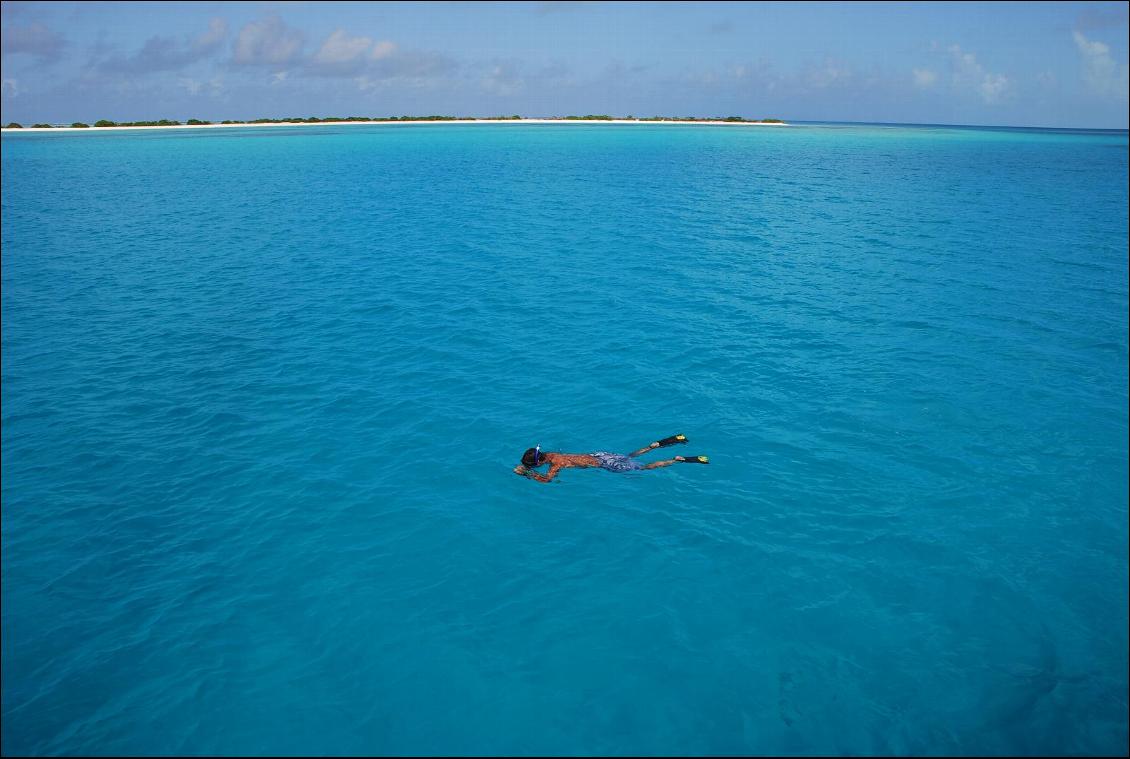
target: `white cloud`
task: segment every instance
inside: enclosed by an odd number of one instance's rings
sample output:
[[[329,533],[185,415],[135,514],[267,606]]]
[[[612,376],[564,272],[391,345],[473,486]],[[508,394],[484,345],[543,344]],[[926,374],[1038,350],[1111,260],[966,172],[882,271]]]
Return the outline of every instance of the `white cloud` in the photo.
[[[348,36],[344,31],[339,29],[331,34],[322,45],[313,58],[315,64],[335,65],[353,62],[365,54],[373,43],[371,38],[361,36],[355,37]]]
[[[315,76],[328,77],[361,77],[375,75],[397,68],[405,56],[399,55],[397,44],[387,40],[376,42],[371,38],[362,36],[351,36],[339,29],[328,37],[316,54],[312,57],[305,68],[304,73]]]
[[[526,87],[525,79],[521,75],[518,66],[512,62],[508,62],[491,66],[481,81],[482,86],[488,93],[499,96],[511,96],[522,93]]]
[[[209,23],[209,30],[199,36],[195,42],[196,47],[202,49],[208,49],[222,42],[227,35],[228,27],[226,21],[221,18],[212,18]]]
[[[920,69],[914,68],[913,73],[914,85],[920,89],[927,89],[933,86],[936,82],[938,77],[936,72],[926,69]]]
[[[17,80],[10,78],[5,78],[0,81],[0,96],[7,97],[16,97],[20,92]]]
[[[394,54],[397,49],[397,45],[390,41],[385,40],[377,43],[372,49],[371,56],[372,60],[378,60],[386,58]]]
[[[540,15],[559,12],[577,10],[589,4],[583,0],[571,0],[569,1],[548,1],[538,2],[535,6],[535,12]]]
[[[364,92],[368,90],[383,88],[390,84],[389,80],[373,78],[363,75],[352,78],[359,91]]]
[[[186,36],[180,39],[157,36],[149,38],[139,52],[127,57],[115,55],[98,62],[98,68],[104,71],[137,74],[145,74],[159,71],[180,69],[186,67],[211,55],[220,47],[227,35],[228,27],[227,22],[220,18],[212,18],[207,30],[195,38]]]
[[[240,31],[233,48],[233,62],[237,64],[250,65],[272,65],[288,63],[297,57],[303,44],[303,36],[300,31],[286,26],[276,15],[260,21],[248,23]]]
[[[987,73],[978,88],[979,92],[986,103],[992,103],[997,102],[1006,91],[1010,84],[1008,78],[1003,75]]]
[[[38,23],[34,23],[28,26],[4,26],[0,33],[0,53],[4,57],[14,54],[25,54],[37,57],[42,62],[51,62],[58,59],[66,45],[65,40],[57,33]],[[6,3],[3,7],[8,8],[12,4]]]
[[[954,44],[947,49],[950,54],[954,85],[960,89],[974,91],[988,104],[996,103],[1009,93],[1011,83],[1007,76],[988,72],[977,60],[973,53],[963,51],[960,46]]]
[[[1130,67],[1126,64],[1118,65],[1111,56],[1109,47],[1102,42],[1090,40],[1079,31],[1075,31],[1073,36],[1084,62],[1083,78],[1089,89],[1094,93],[1102,97],[1128,100],[1128,90],[1130,90]]]
[[[828,60],[823,66],[812,71],[808,74],[807,79],[809,85],[816,88],[825,88],[833,86],[844,86],[853,79],[853,72],[846,67]]]
[[[418,87],[433,87],[448,79],[458,70],[458,64],[444,55],[425,51],[399,50],[392,43],[388,43],[391,47],[382,48],[382,56],[371,55],[367,63],[354,79],[360,89],[372,89],[393,81],[409,86]]]
[[[362,71],[352,78],[360,91],[384,88],[394,84],[402,86],[423,89],[433,88],[452,81],[459,68],[459,64],[441,54],[410,50],[398,52],[378,59],[372,58]]]
[[[190,95],[198,95],[203,87],[203,83],[190,78],[180,78],[177,83],[184,88]]]
[[[178,79],[179,86],[183,87],[188,94],[195,96],[203,94],[209,94],[213,96],[219,95],[223,89],[223,80],[219,77],[215,77],[206,82],[187,77],[183,77]]]

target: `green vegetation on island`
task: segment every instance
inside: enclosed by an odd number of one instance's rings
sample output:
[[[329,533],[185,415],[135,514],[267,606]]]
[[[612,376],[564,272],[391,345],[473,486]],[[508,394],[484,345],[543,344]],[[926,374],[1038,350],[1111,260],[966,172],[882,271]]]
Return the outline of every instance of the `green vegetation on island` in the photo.
[[[423,121],[472,121],[479,120],[473,117],[462,117],[438,115],[418,116],[403,116],[375,117],[353,116],[344,118],[338,117],[310,117],[260,118],[246,121],[236,120],[228,120],[221,122],[225,124],[276,124],[299,123],[372,122]]]
[[[381,123],[390,122],[403,122],[508,121],[523,121],[523,117],[515,114],[510,116],[476,117],[441,115],[415,116],[411,115],[375,117],[363,116],[335,117],[308,117],[260,118],[249,120],[224,120],[218,123],[222,125],[293,124],[363,122]],[[710,117],[680,116],[618,117],[605,114],[589,114],[537,119],[547,121],[623,121],[646,122],[781,124],[786,123],[779,118],[748,119],[742,116]],[[93,126],[97,128],[118,127],[152,127],[203,126],[214,125],[218,122],[190,118],[184,123],[175,120],[163,119],[152,121],[117,122],[106,119],[97,120]],[[22,129],[23,125],[12,121],[4,129]],[[90,124],[75,122],[69,125],[73,128],[89,128]],[[60,125],[37,123],[34,128],[53,128]]]
[[[115,122],[103,119],[94,123],[94,127],[127,127],[150,126],[180,126],[182,122],[163,119],[156,121]]]
[[[641,118],[635,120],[650,122],[716,122],[739,123],[784,123],[781,119],[773,118],[753,119],[749,119],[739,116],[717,117],[695,117],[691,116],[679,117],[653,116],[654,117]]]
[[[33,125],[33,128],[39,129],[48,128],[54,128],[53,125],[45,123],[37,123]]]

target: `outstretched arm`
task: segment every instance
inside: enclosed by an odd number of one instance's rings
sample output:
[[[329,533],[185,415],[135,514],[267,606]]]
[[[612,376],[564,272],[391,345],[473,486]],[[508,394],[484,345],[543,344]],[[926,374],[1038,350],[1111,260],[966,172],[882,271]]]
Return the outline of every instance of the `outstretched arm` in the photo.
[[[547,483],[554,479],[562,467],[559,465],[555,464],[551,465],[546,475],[543,475],[522,465],[517,466],[513,471],[516,473],[531,479],[534,479],[540,482]]]

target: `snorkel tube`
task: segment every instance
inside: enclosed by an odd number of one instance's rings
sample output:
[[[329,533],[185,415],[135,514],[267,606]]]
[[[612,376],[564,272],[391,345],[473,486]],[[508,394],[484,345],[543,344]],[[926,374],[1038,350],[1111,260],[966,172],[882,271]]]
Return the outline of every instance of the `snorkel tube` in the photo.
[[[540,462],[540,442],[535,448],[534,456],[534,460],[533,467],[539,466]]]

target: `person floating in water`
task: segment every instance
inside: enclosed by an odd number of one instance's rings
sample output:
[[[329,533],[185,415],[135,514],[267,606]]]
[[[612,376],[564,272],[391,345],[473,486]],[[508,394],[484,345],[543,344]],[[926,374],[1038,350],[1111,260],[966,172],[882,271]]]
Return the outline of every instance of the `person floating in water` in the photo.
[[[652,443],[645,447],[626,455],[604,452],[596,452],[589,454],[574,454],[547,452],[540,452],[540,445],[526,451],[522,457],[522,463],[512,470],[517,474],[546,483],[554,479],[560,470],[567,468],[601,468],[615,472],[623,472],[661,468],[677,463],[710,463],[707,456],[677,456],[673,458],[654,462],[644,465],[637,461],[637,457],[656,449],[673,445],[687,443],[686,436],[679,434]],[[543,475],[533,470],[544,464],[549,464],[548,472]]]

